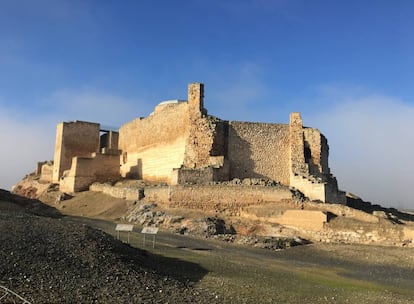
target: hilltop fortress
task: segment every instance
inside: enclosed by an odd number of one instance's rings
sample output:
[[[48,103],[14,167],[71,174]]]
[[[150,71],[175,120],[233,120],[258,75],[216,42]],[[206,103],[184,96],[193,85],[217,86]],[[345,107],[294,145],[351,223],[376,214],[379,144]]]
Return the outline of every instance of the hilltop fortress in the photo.
[[[86,190],[95,182],[105,183],[125,178],[164,183],[168,185],[202,185],[239,179],[260,179],[274,181],[278,184],[299,190],[311,200],[345,204],[345,193],[338,190],[337,181],[330,171],[328,164],[328,148],[327,139],[317,129],[304,127],[299,112],[290,113],[290,124],[241,122],[224,120],[208,115],[204,103],[204,85],[200,83],[191,83],[188,87],[188,101],[174,100],[161,102],[148,117],[140,117],[123,125],[118,131],[103,130],[98,123],[79,121],[58,123],[57,127],[54,159],[54,163],[39,163],[36,171],[41,174],[41,180],[59,184],[61,192],[76,192]]]
[[[241,236],[286,237],[299,237],[314,242],[332,242],[414,246],[414,216],[366,202],[355,196],[339,190],[336,179],[331,173],[328,164],[329,149],[326,138],[316,128],[304,127],[299,112],[290,113],[289,124],[229,121],[208,115],[204,103],[204,84],[194,83],[188,85],[188,100],[173,100],[161,102],[148,117],[140,117],[126,123],[117,130],[107,130],[98,123],[79,121],[58,123],[57,128],[54,161],[38,163],[35,171],[13,187],[13,192],[27,197],[38,198],[69,214],[88,216],[111,216],[117,215],[116,219],[151,226],[160,226],[173,232],[206,235],[212,229],[223,235],[236,233],[243,240]]]

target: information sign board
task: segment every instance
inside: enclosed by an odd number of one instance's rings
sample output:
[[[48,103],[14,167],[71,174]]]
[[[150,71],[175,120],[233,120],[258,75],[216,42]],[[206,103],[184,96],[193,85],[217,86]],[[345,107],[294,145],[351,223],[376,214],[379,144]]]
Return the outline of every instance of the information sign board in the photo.
[[[135,226],[128,224],[117,224],[115,230],[118,231],[126,231],[130,232],[133,231],[133,227]]]
[[[160,228],[154,227],[143,227],[142,231],[141,232],[141,233],[148,234],[157,234],[159,229]]]

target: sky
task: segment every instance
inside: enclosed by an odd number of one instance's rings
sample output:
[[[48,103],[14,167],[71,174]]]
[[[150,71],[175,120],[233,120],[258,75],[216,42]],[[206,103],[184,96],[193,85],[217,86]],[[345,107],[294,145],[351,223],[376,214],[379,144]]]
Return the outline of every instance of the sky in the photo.
[[[227,120],[233,120],[287,123],[290,112],[300,112],[305,125],[317,128],[327,137],[330,148],[329,165],[341,188],[373,203],[414,210],[414,200],[410,190],[413,186],[414,116],[414,2],[401,0],[330,1],[286,0],[122,0],[1,0],[0,7],[0,188],[9,189],[26,174],[33,171],[37,161],[53,159],[56,124],[62,121],[83,120],[101,123],[106,126],[118,127],[136,117],[147,116],[160,101],[172,99],[186,99],[188,82],[201,82],[205,84],[205,106],[211,114]]]

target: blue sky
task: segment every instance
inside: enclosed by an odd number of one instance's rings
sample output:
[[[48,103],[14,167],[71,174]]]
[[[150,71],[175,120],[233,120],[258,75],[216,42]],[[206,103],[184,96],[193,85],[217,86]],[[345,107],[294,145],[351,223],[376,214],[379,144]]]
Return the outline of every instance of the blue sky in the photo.
[[[318,128],[327,136],[330,146],[330,166],[342,189],[352,192],[367,200],[386,205],[414,209],[414,203],[409,190],[413,185],[414,111],[414,1],[404,1],[209,0],[143,1],[70,0],[1,0],[0,5],[0,125],[2,132],[0,187],[8,189],[25,174],[33,170],[36,161],[52,159],[56,123],[61,121],[76,120],[89,120],[112,126],[119,126],[135,117],[148,115],[156,104],[166,99],[186,99],[187,84],[196,81],[205,83],[205,104],[210,113],[224,119],[275,122],[287,122],[290,111],[300,111],[305,124]]]

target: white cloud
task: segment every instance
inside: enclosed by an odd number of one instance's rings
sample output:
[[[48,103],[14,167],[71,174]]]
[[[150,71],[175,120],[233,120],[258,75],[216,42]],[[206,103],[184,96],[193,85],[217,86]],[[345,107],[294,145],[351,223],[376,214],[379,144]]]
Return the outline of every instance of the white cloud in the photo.
[[[304,124],[319,128],[328,138],[330,149],[330,165],[332,173],[337,176],[340,188],[359,195],[365,200],[389,206],[408,208],[414,209],[414,200],[411,193],[413,182],[414,163],[411,158],[414,150],[414,105],[406,103],[398,99],[385,96],[366,94],[352,96],[348,93],[341,94],[340,90],[333,90],[329,93],[333,105],[321,110],[318,115],[305,115]]]

